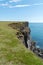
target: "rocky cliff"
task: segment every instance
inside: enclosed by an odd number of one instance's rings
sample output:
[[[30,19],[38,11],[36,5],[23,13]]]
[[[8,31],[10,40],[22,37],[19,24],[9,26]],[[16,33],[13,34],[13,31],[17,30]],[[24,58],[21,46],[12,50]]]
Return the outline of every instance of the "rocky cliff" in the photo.
[[[27,22],[15,22],[17,23],[13,23],[9,24],[10,28],[11,26],[12,28],[17,30],[17,33],[16,34],[19,39],[23,42],[26,47],[27,48],[28,48],[34,52],[36,54],[41,57],[43,57],[43,53],[42,49],[36,47],[36,42],[32,40],[31,41],[30,35],[31,31],[29,25],[29,23]]]
[[[25,44],[25,45],[28,49],[29,45],[27,44],[31,44],[26,42],[29,40],[30,40],[30,33],[31,31],[29,27],[29,23],[27,22],[19,22],[17,23],[12,23],[8,25],[10,26],[14,29],[17,29],[18,31],[16,34],[19,39],[23,39],[22,40]]]

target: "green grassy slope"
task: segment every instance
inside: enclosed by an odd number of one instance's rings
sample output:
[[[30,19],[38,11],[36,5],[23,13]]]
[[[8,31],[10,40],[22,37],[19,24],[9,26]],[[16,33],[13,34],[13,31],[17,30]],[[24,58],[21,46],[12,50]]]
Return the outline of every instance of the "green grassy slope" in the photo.
[[[8,24],[11,22],[0,22],[0,65],[43,65],[43,60],[42,60],[33,54],[32,52],[25,48],[26,47],[22,44],[24,43],[20,43],[22,42],[17,38],[16,34],[17,30],[15,30],[8,26]]]

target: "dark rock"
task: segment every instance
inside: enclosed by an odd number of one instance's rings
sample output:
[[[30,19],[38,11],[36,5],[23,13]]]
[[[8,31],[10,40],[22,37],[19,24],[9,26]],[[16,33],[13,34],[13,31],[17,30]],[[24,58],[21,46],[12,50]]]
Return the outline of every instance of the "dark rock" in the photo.
[[[27,40],[28,36],[27,32],[26,31],[22,32],[22,33],[24,37],[25,46],[28,48]]]
[[[23,37],[23,35],[16,36],[19,38],[22,39]]]
[[[33,41],[31,43],[30,49],[33,51],[37,50],[36,49],[36,43],[37,42]]]
[[[16,35],[19,35],[21,33],[17,32]]]

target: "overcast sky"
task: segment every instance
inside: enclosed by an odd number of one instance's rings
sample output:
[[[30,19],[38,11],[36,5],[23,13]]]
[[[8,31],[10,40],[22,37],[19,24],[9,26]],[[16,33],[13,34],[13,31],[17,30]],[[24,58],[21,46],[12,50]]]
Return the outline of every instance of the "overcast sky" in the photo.
[[[2,21],[6,20],[10,21],[8,20],[13,21],[11,20],[16,21],[23,21],[36,22],[43,22],[43,0],[0,0],[0,21],[4,20]]]

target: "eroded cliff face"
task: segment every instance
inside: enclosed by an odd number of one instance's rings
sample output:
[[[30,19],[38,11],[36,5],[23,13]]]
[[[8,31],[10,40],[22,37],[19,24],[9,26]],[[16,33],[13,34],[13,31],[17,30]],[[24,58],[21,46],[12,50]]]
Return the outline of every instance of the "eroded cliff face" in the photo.
[[[8,25],[14,29],[25,29],[23,28],[28,27],[29,23],[27,22],[14,22]]]
[[[31,30],[29,26],[29,23],[27,22],[14,22],[16,23],[12,23],[7,26],[13,27],[12,28],[17,30],[17,33],[16,34],[18,38],[19,39],[23,42],[26,48],[28,48],[34,52],[34,53],[43,58],[43,50],[39,48],[36,47],[36,42],[32,40],[31,40],[30,36]]]
[[[25,45],[28,49],[28,45],[27,41],[30,40],[30,33],[31,31],[29,27],[29,23],[27,22],[15,22],[17,23],[12,23],[8,25],[14,29],[17,29],[18,31],[16,34],[18,38],[22,40],[23,42],[24,44],[25,42]]]
[[[15,22],[8,25],[8,26],[12,27],[12,28],[17,30],[17,33],[16,34],[18,39],[19,39],[23,42],[26,47],[27,48],[32,49],[30,50],[34,51],[35,45],[34,41],[32,41],[30,37],[31,31],[30,26],[29,28],[29,23],[27,22]]]

